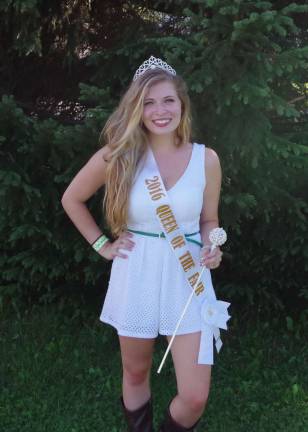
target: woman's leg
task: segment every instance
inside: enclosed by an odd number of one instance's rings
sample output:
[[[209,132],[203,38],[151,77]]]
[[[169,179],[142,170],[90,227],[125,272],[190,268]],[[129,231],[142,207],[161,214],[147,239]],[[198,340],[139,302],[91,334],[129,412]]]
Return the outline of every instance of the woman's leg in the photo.
[[[177,335],[174,340],[172,345],[171,350],[176,376],[178,393],[172,401],[170,405],[170,413],[172,417],[177,423],[186,428],[189,428],[195,424],[202,415],[208,399],[211,377],[211,365],[197,364],[201,332],[182,335]],[[171,337],[167,335],[168,343]]]
[[[123,399],[125,406],[128,410],[135,410],[148,401],[151,395],[150,386],[150,374],[152,363],[152,358],[155,340],[156,339],[136,338],[123,336],[119,336],[123,371]]]

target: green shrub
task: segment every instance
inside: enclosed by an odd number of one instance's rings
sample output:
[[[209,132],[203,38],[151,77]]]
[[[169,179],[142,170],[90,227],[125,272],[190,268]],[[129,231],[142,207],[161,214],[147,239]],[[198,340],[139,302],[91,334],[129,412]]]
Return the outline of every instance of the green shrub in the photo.
[[[151,54],[164,58],[185,78],[188,84],[194,107],[194,139],[214,148],[220,156],[223,170],[223,182],[221,206],[221,224],[229,232],[222,269],[213,273],[215,281],[232,304],[251,305],[256,310],[302,307],[302,299],[308,297],[307,274],[307,258],[308,254],[306,221],[308,211],[306,186],[308,129],[305,74],[308,66],[307,36],[297,17],[307,18],[307,7],[281,2],[215,0],[183,2],[179,0],[155,4],[156,11],[148,11],[146,1],[138,12],[137,28],[124,30],[103,49],[96,50],[94,45],[86,63],[93,76],[80,84],[80,100],[88,109],[83,122],[75,125],[62,124],[54,119],[40,120],[23,113],[12,97],[4,96],[0,105],[1,193],[0,233],[3,249],[0,261],[0,297],[3,302],[25,300],[47,302],[64,293],[67,286],[91,286],[108,275],[109,267],[89,246],[75,229],[63,210],[60,202],[63,191],[76,173],[98,147],[98,136],[104,122],[133,76],[133,71]],[[89,207],[99,224],[105,226],[101,210],[102,190],[89,201]],[[141,33],[148,38],[140,38]]]
[[[105,263],[92,249],[73,227],[70,220],[63,211],[61,197],[67,185],[86,160],[98,148],[96,132],[93,128],[93,120],[87,121],[82,125],[72,126],[64,126],[53,120],[39,121],[26,116],[16,105],[12,97],[3,97],[0,104],[1,152],[1,191],[0,235],[3,248],[0,264],[1,282],[1,300],[16,301],[20,298],[30,301],[50,301],[60,294],[65,286],[83,286],[95,283],[108,269]],[[101,194],[97,193],[91,202],[90,208],[99,223],[103,222],[100,214]]]

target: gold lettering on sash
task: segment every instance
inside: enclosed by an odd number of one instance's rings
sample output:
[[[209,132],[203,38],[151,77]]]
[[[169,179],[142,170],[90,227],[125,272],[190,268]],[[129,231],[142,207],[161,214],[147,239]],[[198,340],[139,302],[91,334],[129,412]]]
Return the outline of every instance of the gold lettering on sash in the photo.
[[[162,224],[167,233],[170,233],[179,228],[178,227],[178,226],[172,211],[169,205],[165,204],[160,206],[156,209],[156,212],[161,221]]]
[[[200,281],[196,289],[195,288],[195,293],[197,296],[203,292],[204,290],[204,286],[202,282]]]
[[[196,283],[199,276],[199,272],[196,272],[188,278],[189,282],[194,289],[195,282]],[[201,294],[204,290],[205,289],[202,281],[201,280],[198,284],[198,285],[195,290],[195,294],[197,295]]]
[[[179,235],[175,237],[171,240],[171,243],[174,249],[183,247],[184,245],[185,247],[185,242],[183,236],[181,235]]]
[[[145,183],[148,190],[150,194],[151,199],[155,201],[160,199],[165,196],[166,196],[161,186],[158,176],[155,176],[151,179],[145,179]]]
[[[162,214],[170,213],[171,209],[170,211],[170,206],[166,204],[163,204],[158,207],[156,211],[159,216]]]
[[[189,282],[193,288],[193,286],[194,286],[199,276],[199,272],[197,272],[195,273],[188,278]]]
[[[179,258],[182,266],[185,272],[187,272],[189,269],[194,267],[195,265],[192,257],[190,252],[188,251]]]
[[[156,212],[161,221],[164,228],[168,234],[179,228],[176,221],[175,217],[169,205],[165,204],[157,207]],[[145,179],[145,183],[150,195],[151,199],[154,201],[158,200],[165,196],[166,196],[160,182],[159,176],[155,176],[149,179]],[[186,272],[195,266],[193,259],[190,252],[186,251],[179,259],[182,266],[185,272]],[[193,288],[196,295],[201,294],[205,289],[201,280],[195,289],[194,286],[199,276],[199,272],[197,272],[188,278],[190,284]],[[185,240],[182,235],[178,235],[172,239],[171,242],[173,249],[180,248],[185,246]]]

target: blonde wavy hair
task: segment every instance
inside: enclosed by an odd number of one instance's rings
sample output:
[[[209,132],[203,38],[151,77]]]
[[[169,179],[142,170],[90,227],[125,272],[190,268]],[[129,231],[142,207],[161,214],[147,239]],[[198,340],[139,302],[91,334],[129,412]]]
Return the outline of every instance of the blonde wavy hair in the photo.
[[[105,191],[103,202],[103,210],[107,224],[110,228],[112,235],[117,236],[127,227],[128,203],[129,195],[138,163],[144,154],[148,144],[147,130],[143,124],[142,119],[144,99],[148,89],[158,82],[169,81],[173,83],[177,94],[181,102],[182,109],[180,122],[175,134],[175,145],[180,146],[190,141],[191,135],[191,116],[190,101],[185,82],[180,76],[171,74],[157,68],[147,71],[136,80],[132,81],[115,111],[109,117],[102,131],[100,139],[103,146],[107,144],[110,149],[107,160]]]

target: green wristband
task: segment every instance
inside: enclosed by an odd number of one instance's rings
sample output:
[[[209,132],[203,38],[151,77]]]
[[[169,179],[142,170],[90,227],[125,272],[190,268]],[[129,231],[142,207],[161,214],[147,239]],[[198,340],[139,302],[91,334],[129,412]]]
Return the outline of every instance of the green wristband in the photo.
[[[96,240],[92,246],[96,251],[100,251],[99,250],[109,239],[104,235],[101,236]]]

